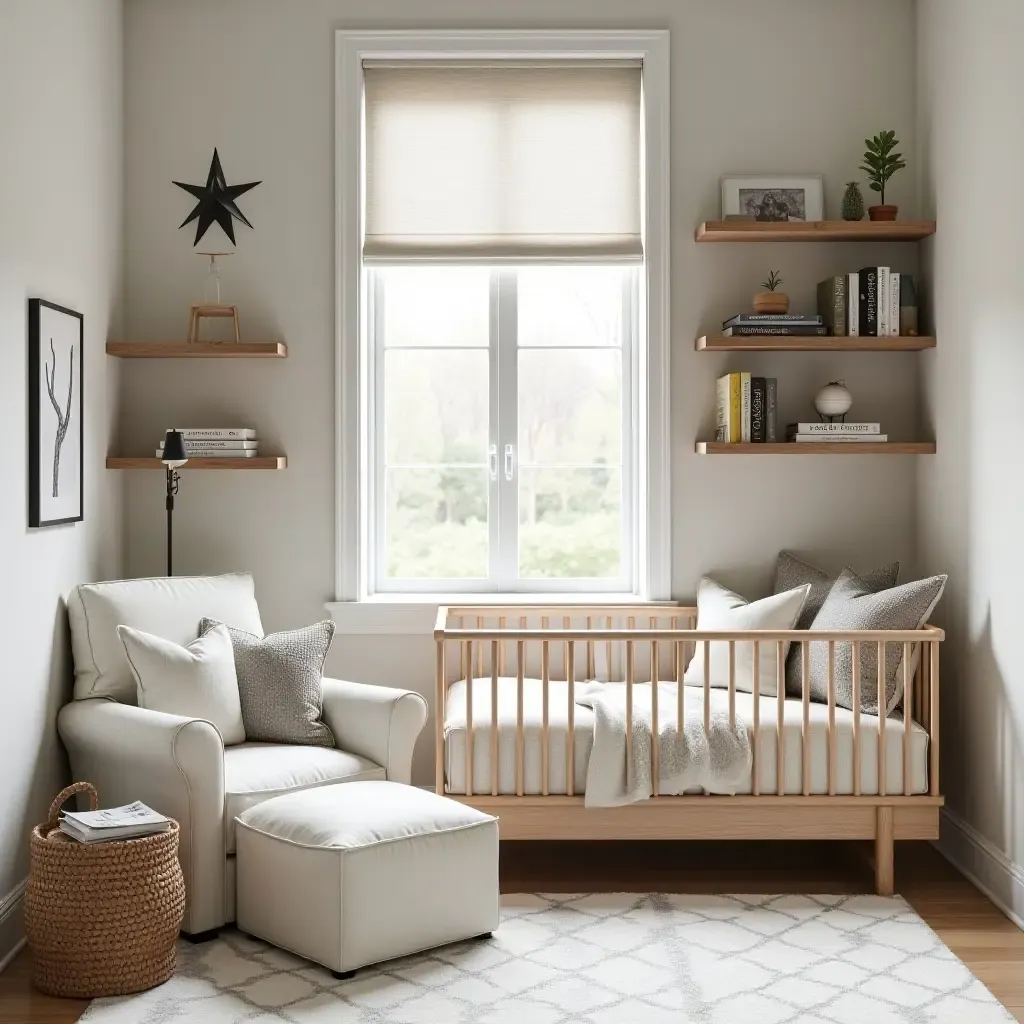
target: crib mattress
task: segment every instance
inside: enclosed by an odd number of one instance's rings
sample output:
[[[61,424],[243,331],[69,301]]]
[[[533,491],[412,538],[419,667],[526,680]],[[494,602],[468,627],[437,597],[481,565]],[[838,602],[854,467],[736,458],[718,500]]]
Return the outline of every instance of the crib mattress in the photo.
[[[445,767],[447,792],[459,794],[466,792],[466,680],[459,680],[448,688],[445,722]],[[523,699],[524,743],[523,774],[525,795],[542,794],[543,686],[539,679],[525,679]],[[498,795],[516,795],[516,759],[517,679],[500,677],[498,684]],[[491,751],[492,741],[491,678],[473,679],[473,792],[478,795],[492,794]],[[548,794],[567,793],[568,688],[566,681],[549,681]],[[783,793],[803,793],[803,702],[789,699],[784,702],[783,741],[784,762]],[[759,710],[760,734],[756,768],[761,794],[776,793],[778,734],[776,697],[761,697]],[[814,703],[810,704],[810,794],[828,794],[828,706]],[[853,712],[836,707],[837,748],[835,790],[838,795],[853,795]],[[594,717],[589,707],[574,706],[574,793],[583,795],[593,740]],[[865,796],[878,794],[878,718],[861,713],[861,752],[860,791]],[[903,720],[897,713],[885,721],[886,793],[903,794]],[[912,794],[928,793],[928,734],[916,721],[911,723],[910,777]],[[747,693],[736,693],[736,716],[753,730],[753,696]],[[711,707],[728,710],[728,691],[711,689]],[[753,774],[736,792],[747,794],[753,792]],[[670,702],[667,713],[675,715],[675,702]]]

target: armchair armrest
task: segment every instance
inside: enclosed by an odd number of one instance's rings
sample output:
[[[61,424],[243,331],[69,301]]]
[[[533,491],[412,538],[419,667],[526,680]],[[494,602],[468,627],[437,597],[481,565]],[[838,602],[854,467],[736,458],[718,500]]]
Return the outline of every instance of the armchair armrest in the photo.
[[[185,879],[187,902],[183,930],[194,933],[218,927],[225,922],[224,878],[225,874],[223,744],[218,730],[209,722],[149,710],[102,699],[86,699],[67,704],[58,715],[58,731],[68,751],[74,780],[90,780],[97,788],[103,806],[114,806],[138,799],[179,822],[179,858]]]
[[[323,718],[332,732],[339,747],[350,753],[367,758],[384,767],[388,780],[410,784],[412,759],[416,741],[427,720],[427,701],[419,694],[411,691],[339,680],[325,677],[322,681],[323,703]]]

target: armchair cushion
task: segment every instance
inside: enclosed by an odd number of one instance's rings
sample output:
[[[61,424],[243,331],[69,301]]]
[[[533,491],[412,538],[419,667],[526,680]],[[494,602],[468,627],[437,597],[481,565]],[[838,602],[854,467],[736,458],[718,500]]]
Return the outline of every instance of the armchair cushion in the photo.
[[[183,646],[197,637],[200,619],[207,616],[216,618],[230,626],[263,636],[263,629],[256,600],[253,578],[248,574],[231,574],[215,577],[180,577],[131,580],[79,585],[69,596],[68,604],[75,668],[75,698],[106,697],[128,704],[136,704],[136,685],[116,628],[122,624],[141,630]]]
[[[339,750],[313,746],[293,746],[270,743],[247,742],[224,750],[225,816],[225,853],[235,852],[235,818],[245,810],[268,799],[291,792],[344,782],[386,779],[385,768],[365,758]]]

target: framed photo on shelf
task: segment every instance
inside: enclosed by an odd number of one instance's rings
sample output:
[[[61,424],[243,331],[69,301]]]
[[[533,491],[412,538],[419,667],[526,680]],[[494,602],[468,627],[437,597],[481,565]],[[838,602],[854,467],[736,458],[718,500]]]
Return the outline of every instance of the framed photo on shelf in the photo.
[[[722,218],[740,217],[760,222],[815,221],[824,219],[822,176],[812,174],[790,175],[731,175],[722,177]]]
[[[84,517],[83,496],[83,356],[84,322],[82,314],[37,298],[29,299],[29,432],[29,527],[43,527],[82,521]]]

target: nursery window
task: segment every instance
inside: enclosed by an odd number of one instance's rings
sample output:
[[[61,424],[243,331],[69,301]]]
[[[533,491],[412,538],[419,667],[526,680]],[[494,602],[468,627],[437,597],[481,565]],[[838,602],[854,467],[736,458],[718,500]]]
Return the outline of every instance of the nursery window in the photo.
[[[663,130],[655,146],[654,217],[651,207],[651,125],[667,126],[667,38],[641,33],[627,41],[601,33],[500,34],[369,36],[342,33],[339,68],[340,327],[339,342],[339,592],[355,596],[470,593],[533,594],[578,592],[663,596],[667,551],[667,139]],[[656,102],[651,107],[644,55],[656,51]],[[358,139],[358,164],[347,162],[353,135]]]

